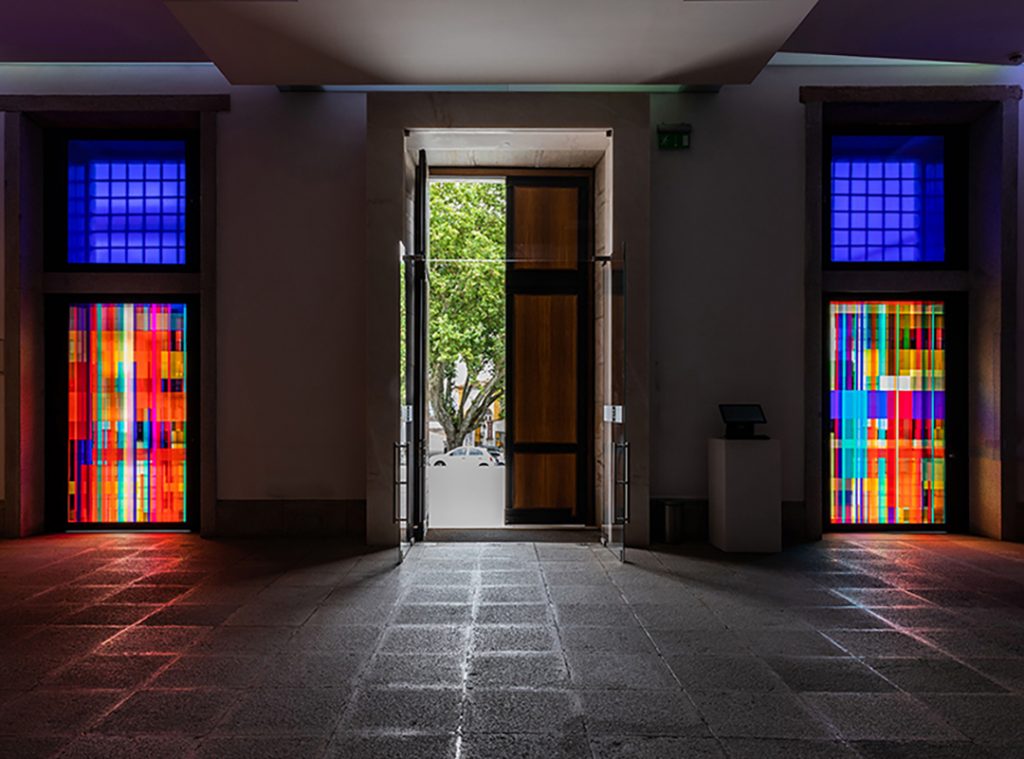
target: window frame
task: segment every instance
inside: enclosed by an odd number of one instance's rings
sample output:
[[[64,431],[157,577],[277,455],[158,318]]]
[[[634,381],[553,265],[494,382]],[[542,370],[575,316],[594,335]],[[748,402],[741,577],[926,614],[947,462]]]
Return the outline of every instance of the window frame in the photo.
[[[190,129],[59,129],[48,131],[44,149],[44,213],[46,220],[43,243],[45,271],[50,272],[81,272],[114,273],[124,272],[169,273],[194,272],[199,271],[200,224],[200,156],[198,131]],[[185,148],[185,262],[181,264],[131,264],[73,263],[68,261],[68,154],[70,141],[182,141]]]
[[[965,270],[968,265],[968,237],[969,157],[967,130],[961,125],[925,125],[915,126],[893,125],[849,125],[827,125],[823,130],[821,192],[822,266],[825,271],[862,271]],[[944,189],[945,257],[943,261],[896,262],[874,261],[855,262],[832,261],[832,145],[834,137],[875,137],[879,136],[942,137],[944,141]]]

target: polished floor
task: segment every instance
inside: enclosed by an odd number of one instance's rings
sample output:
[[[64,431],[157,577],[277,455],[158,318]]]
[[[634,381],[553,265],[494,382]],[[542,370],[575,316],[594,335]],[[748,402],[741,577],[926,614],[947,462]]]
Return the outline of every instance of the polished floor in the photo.
[[[422,543],[398,569],[392,552],[349,556],[325,542],[214,542],[189,535],[57,535],[0,544],[0,757],[397,757],[586,757],[877,758],[1024,757],[1024,546],[969,538],[937,536],[837,536],[772,557],[730,558],[704,547],[630,553],[632,564],[620,565],[599,545],[532,543]]]

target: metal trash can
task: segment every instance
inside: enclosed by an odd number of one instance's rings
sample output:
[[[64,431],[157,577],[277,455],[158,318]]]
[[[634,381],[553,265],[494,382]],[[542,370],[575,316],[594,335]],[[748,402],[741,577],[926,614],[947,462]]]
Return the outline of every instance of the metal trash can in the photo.
[[[673,544],[682,543],[684,536],[684,515],[683,502],[680,500],[666,500],[664,503],[664,533],[666,543]]]

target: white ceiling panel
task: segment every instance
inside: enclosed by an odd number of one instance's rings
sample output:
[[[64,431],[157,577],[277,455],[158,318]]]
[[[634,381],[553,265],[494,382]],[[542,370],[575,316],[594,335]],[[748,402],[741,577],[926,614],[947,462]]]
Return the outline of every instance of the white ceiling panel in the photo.
[[[168,0],[167,6],[230,81],[237,84],[322,85],[415,84],[443,85],[512,83],[521,84],[725,84],[750,82],[815,5],[816,0]]]

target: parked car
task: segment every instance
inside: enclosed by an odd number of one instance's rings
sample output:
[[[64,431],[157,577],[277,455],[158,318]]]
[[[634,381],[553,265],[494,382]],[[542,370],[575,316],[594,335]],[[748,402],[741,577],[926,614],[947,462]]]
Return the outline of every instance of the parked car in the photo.
[[[496,461],[497,465],[501,466],[505,464],[504,449],[498,446],[485,446],[486,449]]]
[[[495,466],[499,463],[485,448],[473,446],[460,446],[433,458],[431,462],[431,466],[447,466],[451,465],[466,466]]]

